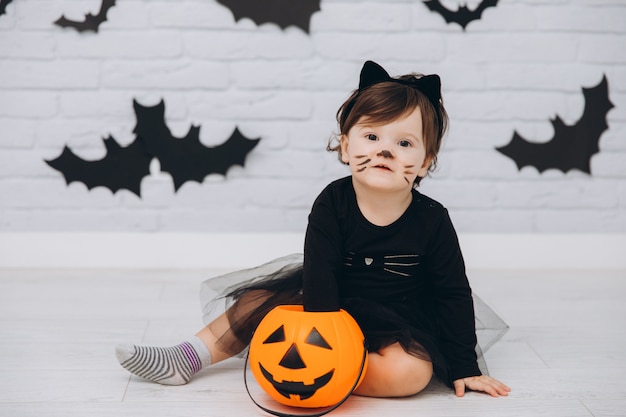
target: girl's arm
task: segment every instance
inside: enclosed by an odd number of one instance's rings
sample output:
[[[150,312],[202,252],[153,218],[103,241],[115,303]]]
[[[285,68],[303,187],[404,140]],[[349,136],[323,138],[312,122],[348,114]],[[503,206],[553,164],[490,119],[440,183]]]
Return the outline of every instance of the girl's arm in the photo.
[[[303,290],[303,302],[305,311],[339,311],[339,299],[337,281],[341,266],[341,239],[339,221],[332,194],[329,187],[322,192],[313,205],[310,215],[305,238],[304,251]]]
[[[434,240],[431,267],[435,277],[433,284],[436,294],[440,336],[442,350],[450,366],[450,380],[457,396],[462,397],[467,389],[485,392],[495,397],[508,395],[510,388],[501,382],[489,376],[482,375],[478,367],[475,348],[476,344],[475,319],[473,304],[472,293],[466,276],[464,263],[456,234],[446,209]]]
[[[455,380],[464,377],[481,375],[477,362],[477,358],[475,350],[476,341],[474,309],[471,290],[466,276],[464,262],[458,242],[457,236],[447,211],[443,209],[432,242],[428,265],[434,291],[436,311],[441,348],[450,368],[450,383]]]

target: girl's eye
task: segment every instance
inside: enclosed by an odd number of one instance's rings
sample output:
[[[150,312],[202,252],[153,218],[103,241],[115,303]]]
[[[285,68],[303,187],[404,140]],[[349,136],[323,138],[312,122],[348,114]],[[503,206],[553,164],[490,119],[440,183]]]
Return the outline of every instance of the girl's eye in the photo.
[[[367,139],[373,141],[375,141],[379,138],[374,134],[367,134],[366,137]]]
[[[401,140],[399,143],[400,146],[403,147],[410,147],[412,145],[410,141],[406,140]]]

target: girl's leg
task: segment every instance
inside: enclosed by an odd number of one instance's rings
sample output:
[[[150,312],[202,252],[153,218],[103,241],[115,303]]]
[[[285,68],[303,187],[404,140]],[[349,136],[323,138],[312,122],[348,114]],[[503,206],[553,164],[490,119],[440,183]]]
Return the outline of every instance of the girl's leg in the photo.
[[[211,364],[217,363],[230,357],[239,352],[227,352],[219,348],[218,340],[230,330],[230,323],[225,312],[212,322],[201,329],[195,336],[203,342],[209,352],[211,359]]]
[[[228,328],[228,319],[224,313],[213,322],[205,327],[192,338],[178,345],[167,347],[153,347],[129,345],[117,345],[116,350],[116,355],[120,364],[131,373],[148,380],[166,385],[182,385],[187,383],[193,375],[205,367],[231,357],[234,354],[221,351],[216,344],[218,338],[212,333],[211,328]]]
[[[242,337],[250,336],[254,328],[252,320],[246,320],[252,313],[268,299],[271,294],[265,291],[251,291],[242,296],[227,312],[221,315],[202,329],[193,337],[179,345],[168,347],[151,347],[131,345],[120,345],[116,347],[116,355],[120,364],[131,373],[148,380],[166,385],[182,385],[187,383],[193,375],[205,367],[228,358],[242,351],[246,345],[231,330],[231,323],[246,323],[250,328],[244,328]]]
[[[413,395],[423,390],[429,383],[433,374],[432,363],[408,354],[398,342],[380,350],[369,354],[367,370],[362,382],[355,391],[356,395],[376,397],[400,397]]]

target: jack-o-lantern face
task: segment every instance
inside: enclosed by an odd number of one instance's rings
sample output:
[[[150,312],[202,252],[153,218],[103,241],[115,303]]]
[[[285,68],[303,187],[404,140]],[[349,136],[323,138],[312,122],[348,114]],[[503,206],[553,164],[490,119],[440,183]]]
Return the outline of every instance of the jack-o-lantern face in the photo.
[[[336,404],[349,394],[359,376],[364,359],[364,336],[353,318],[346,311],[324,312],[304,312],[302,306],[279,306],[266,315],[255,331],[250,346],[250,365],[257,382],[272,398],[283,404],[302,407],[324,407]]]
[[[278,382],[271,373],[264,368],[262,363],[259,362],[260,369],[265,379],[270,382],[276,391],[289,400],[291,395],[298,395],[302,401],[314,395],[318,389],[326,385],[331,379],[335,370],[333,368],[324,374],[314,379],[313,384],[307,385],[300,381],[288,381]],[[305,369],[307,366],[304,362],[301,356],[296,343],[292,343],[279,363],[279,366],[289,369]],[[323,338],[314,326],[304,343],[323,348],[332,350],[332,348]],[[286,342],[284,325],[282,325],[264,341],[263,344]]]

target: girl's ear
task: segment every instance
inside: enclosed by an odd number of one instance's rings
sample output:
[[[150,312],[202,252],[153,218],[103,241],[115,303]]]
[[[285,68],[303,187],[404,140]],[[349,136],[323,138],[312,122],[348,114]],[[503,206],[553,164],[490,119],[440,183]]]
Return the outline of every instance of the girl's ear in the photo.
[[[346,135],[342,135],[340,139],[341,159],[342,163],[349,164],[348,143],[348,139]]]
[[[427,175],[433,161],[433,157],[427,157],[424,161],[422,166],[418,171],[417,175],[422,178],[423,178]]]

